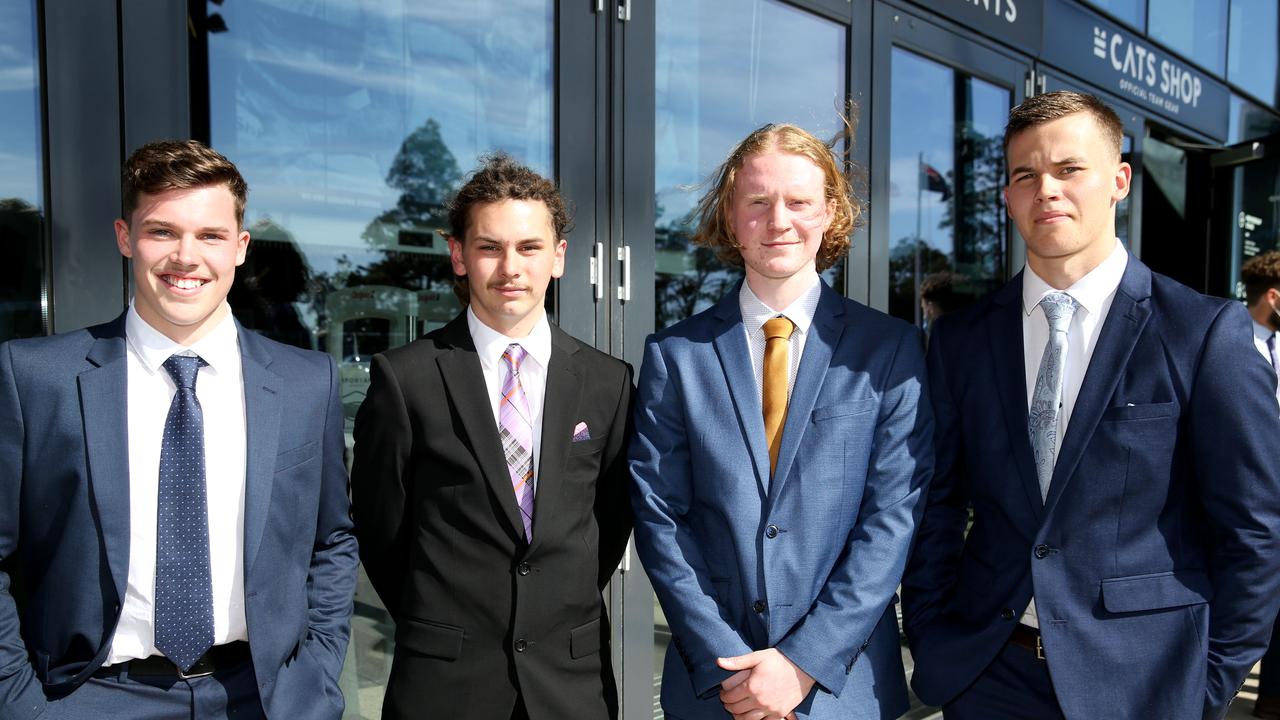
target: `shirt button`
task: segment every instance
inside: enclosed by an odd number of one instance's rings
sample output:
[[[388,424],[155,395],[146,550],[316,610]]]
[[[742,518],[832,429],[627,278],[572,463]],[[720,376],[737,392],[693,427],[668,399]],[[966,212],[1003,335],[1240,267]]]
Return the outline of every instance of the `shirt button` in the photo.
[[[527,648],[527,644],[526,640],[522,639],[517,639],[514,644],[514,648],[517,653],[523,653]]]
[[[770,539],[776,538],[779,532],[779,528],[775,525],[771,524],[767,526],[765,533],[766,537]]]
[[[531,571],[531,566],[526,562],[521,562],[517,567],[517,571],[519,575],[523,576],[527,576]]]
[[[1041,543],[1034,548],[1034,556],[1038,559],[1044,559],[1050,554],[1050,546]]]
[[[1014,611],[1008,608],[1005,608],[1000,611],[1000,615],[1001,619],[1006,621],[1010,621],[1014,619],[1015,615]]]
[[[764,613],[767,608],[766,604],[762,600],[758,600],[753,603],[752,608],[757,614]]]

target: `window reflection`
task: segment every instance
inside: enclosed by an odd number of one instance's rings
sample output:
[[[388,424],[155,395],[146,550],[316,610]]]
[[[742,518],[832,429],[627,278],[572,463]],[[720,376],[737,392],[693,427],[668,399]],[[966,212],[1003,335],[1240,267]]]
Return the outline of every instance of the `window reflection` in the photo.
[[[1150,36],[1214,73],[1220,75],[1224,74],[1226,54],[1227,3],[1220,0],[1163,0],[1152,4],[1148,19],[1148,32]]]
[[[690,245],[696,222],[694,208],[708,178],[737,142],[759,126],[773,122],[792,122],[824,138],[836,136],[842,127],[837,117],[845,94],[845,28],[773,0],[709,0],[701,2],[661,0],[657,3],[655,163],[656,197],[656,328],[661,329],[714,304],[742,277],[742,270],[722,265],[711,250]],[[844,261],[823,274],[837,289],[843,287]],[[785,55],[771,51],[786,47]]]
[[[328,352],[338,361],[347,432],[367,388],[370,356],[441,326],[459,312],[446,243],[438,231],[446,227],[445,203],[482,154],[502,150],[548,176],[553,173],[554,7],[552,0],[475,0],[465,3],[347,2],[343,0],[239,0],[208,4],[209,129],[212,145],[236,163],[251,187],[245,222],[253,237],[247,262],[239,269],[230,304],[242,323],[280,341]],[[394,636],[393,626],[367,581],[360,579],[351,644],[342,679],[348,718],[379,718]]]
[[[1277,99],[1277,77],[1280,60],[1280,36],[1280,7],[1275,0],[1230,0],[1229,37],[1227,75],[1229,80],[1266,103],[1274,103]]]
[[[42,287],[45,271],[43,248],[43,176],[40,128],[38,58],[36,36],[35,5],[33,1],[0,4],[0,107],[5,108],[0,114],[0,341],[44,334],[46,330]]]
[[[955,309],[997,287],[1004,280],[1008,229],[1000,192],[1004,185],[1003,125],[1012,100],[1009,91],[896,47],[892,55],[891,78],[890,245],[890,313],[923,326],[947,309]],[[924,302],[925,292],[935,287],[946,287],[946,303]]]
[[[1140,31],[1144,30],[1146,26],[1146,12],[1147,0],[1085,0],[1090,4],[1129,24]]]

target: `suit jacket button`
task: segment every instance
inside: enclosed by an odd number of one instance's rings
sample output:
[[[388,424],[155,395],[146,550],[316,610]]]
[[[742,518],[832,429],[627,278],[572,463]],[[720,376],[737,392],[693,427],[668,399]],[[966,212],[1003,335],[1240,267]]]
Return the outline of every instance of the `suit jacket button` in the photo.
[[[1043,559],[1049,555],[1050,551],[1050,546],[1041,543],[1034,548],[1034,556],[1038,559]]]
[[[526,640],[522,639],[517,639],[514,644],[514,648],[517,653],[523,653],[527,648],[527,644]]]
[[[777,536],[779,531],[776,525],[771,524],[766,527],[765,534],[767,538],[772,539]]]
[[[521,562],[517,567],[517,571],[520,576],[526,576],[530,573],[531,569],[530,565],[526,562]]]
[[[762,600],[758,600],[753,603],[752,608],[757,614],[764,613],[767,608],[766,604]]]
[[[1009,621],[1014,619],[1015,615],[1014,611],[1008,608],[1005,608],[1000,611],[1000,616],[1002,620]]]

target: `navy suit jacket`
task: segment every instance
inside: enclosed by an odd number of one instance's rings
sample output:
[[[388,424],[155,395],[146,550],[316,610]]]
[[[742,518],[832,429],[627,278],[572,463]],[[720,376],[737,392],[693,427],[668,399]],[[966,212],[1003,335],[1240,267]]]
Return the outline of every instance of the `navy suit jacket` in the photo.
[[[48,702],[71,692],[104,663],[124,599],[130,539],[126,346],[123,315],[110,323],[51,337],[12,341],[0,346],[0,563],[0,695],[0,720],[37,718]],[[344,704],[337,684],[346,650],[358,558],[351,527],[337,371],[329,356],[276,343],[238,327],[242,360],[247,427],[247,458],[244,521],[244,593],[249,643],[263,707],[271,718],[340,718]],[[10,593],[11,578],[21,581],[21,610]]]
[[[649,338],[639,381],[636,430],[630,453],[636,545],[673,632],[663,671],[662,702],[668,718],[728,718],[718,696],[719,684],[732,673],[718,668],[716,659],[775,647],[818,682],[796,713],[801,718],[897,718],[908,706],[893,602],[933,463],[932,428],[920,334],[911,326],[842,297],[824,284],[790,397],[776,470],[771,480],[761,404],[735,289],[714,307]]]
[[[915,660],[912,688],[929,704],[944,705],[966,688],[998,653],[1034,593],[1047,661],[1059,704],[1069,719],[1126,718],[1221,718],[1248,670],[1264,651],[1280,598],[1280,474],[1276,451],[1280,428],[1272,393],[1276,376],[1254,348],[1250,321],[1241,303],[1206,297],[1153,272],[1131,256],[1092,356],[1062,443],[1047,499],[1041,502],[1028,431],[1022,332],[1021,275],[978,305],[937,323],[929,344],[930,385],[935,409],[938,462],[915,549],[903,584],[904,622]],[[974,522],[965,537],[970,505]]]

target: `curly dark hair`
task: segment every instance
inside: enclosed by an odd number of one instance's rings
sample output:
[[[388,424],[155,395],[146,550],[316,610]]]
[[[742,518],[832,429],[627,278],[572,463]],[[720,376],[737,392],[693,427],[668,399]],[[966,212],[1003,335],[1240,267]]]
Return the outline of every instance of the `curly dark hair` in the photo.
[[[1272,288],[1280,290],[1280,251],[1268,251],[1255,256],[1244,263],[1241,268],[1241,277],[1245,285],[1246,301],[1248,305],[1254,305],[1262,295]]]
[[[554,183],[504,153],[495,153],[481,158],[481,164],[448,203],[449,236],[461,243],[465,238],[471,210],[474,206],[510,200],[542,201],[549,211],[557,239],[564,239],[571,228],[571,220],[566,204]]]

